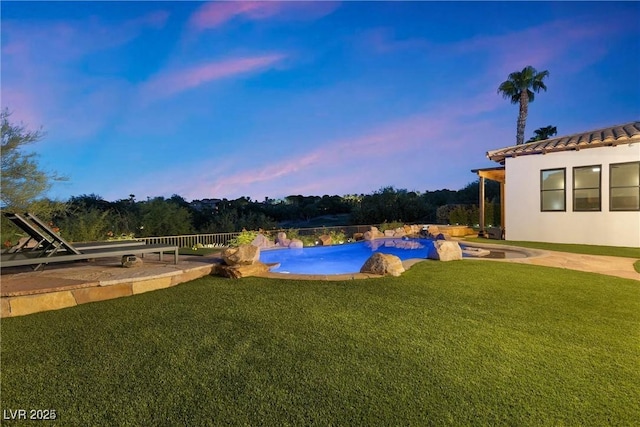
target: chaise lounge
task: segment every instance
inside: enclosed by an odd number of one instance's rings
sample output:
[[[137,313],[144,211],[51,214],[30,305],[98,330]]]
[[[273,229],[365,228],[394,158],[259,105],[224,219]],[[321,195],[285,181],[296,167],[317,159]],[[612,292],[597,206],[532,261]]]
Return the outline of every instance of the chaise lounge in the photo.
[[[137,241],[96,242],[82,243],[73,245],[56,233],[41,220],[31,213],[20,214],[4,212],[4,216],[25,232],[29,238],[3,255],[0,260],[0,268],[32,265],[34,270],[39,270],[46,264],[131,255],[143,255],[149,253],[158,253],[160,261],[163,261],[163,252],[174,252],[174,264],[178,263],[178,247],[165,245],[147,245],[143,242]],[[30,241],[35,242],[31,248],[26,247]]]

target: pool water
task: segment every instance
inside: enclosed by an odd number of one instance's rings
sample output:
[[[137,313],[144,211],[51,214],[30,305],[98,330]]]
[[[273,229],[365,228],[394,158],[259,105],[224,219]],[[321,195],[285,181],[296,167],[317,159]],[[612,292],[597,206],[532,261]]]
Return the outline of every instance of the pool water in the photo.
[[[375,252],[396,255],[403,261],[414,258],[426,258],[433,244],[433,240],[423,239],[379,239],[331,246],[309,247],[297,249],[278,249],[261,251],[260,260],[265,263],[277,263],[281,265],[270,270],[279,273],[308,274],[345,274],[358,272],[367,259]]]

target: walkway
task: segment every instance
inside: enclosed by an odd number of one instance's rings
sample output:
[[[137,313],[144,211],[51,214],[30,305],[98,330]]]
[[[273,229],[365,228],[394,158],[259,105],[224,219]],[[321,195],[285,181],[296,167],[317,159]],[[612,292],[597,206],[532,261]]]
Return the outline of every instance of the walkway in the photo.
[[[588,255],[537,249],[530,249],[521,247],[498,244],[489,244],[472,242],[470,245],[494,250],[507,249],[526,253],[529,256],[525,258],[501,259],[492,259],[490,261],[511,262],[569,269],[613,276],[640,281],[640,273],[636,272],[634,268],[634,263],[639,259],[620,257]]]

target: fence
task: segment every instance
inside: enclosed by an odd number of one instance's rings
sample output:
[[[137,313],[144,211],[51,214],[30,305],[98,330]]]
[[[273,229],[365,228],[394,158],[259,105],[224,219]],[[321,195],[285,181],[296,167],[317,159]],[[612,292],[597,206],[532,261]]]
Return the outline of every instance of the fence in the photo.
[[[149,237],[137,238],[136,240],[144,241],[147,244],[157,244],[172,245],[180,247],[192,247],[201,244],[205,246],[210,245],[217,247],[224,247],[228,246],[230,240],[241,234],[240,232],[234,232],[230,233],[200,234],[189,235],[169,236]],[[339,226],[308,228],[296,229],[300,235],[312,235],[334,231],[341,231],[350,236],[356,233],[363,233],[370,229],[371,225],[355,225],[353,226]],[[287,230],[270,230],[271,234],[280,231],[288,231]]]
[[[242,233],[236,232],[231,233],[200,234],[192,235],[166,236],[137,238],[136,240],[144,241],[147,244],[158,244],[171,245],[181,247],[192,247],[198,244],[207,245],[212,245],[216,247],[221,247],[228,246],[229,241]]]

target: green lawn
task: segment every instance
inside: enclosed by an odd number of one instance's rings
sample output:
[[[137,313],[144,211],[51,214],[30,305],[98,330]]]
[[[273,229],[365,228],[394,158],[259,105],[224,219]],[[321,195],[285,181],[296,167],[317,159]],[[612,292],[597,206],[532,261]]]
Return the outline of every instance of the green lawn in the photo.
[[[179,248],[179,255],[184,255],[207,256],[216,253],[220,253],[226,248],[219,248],[221,247],[213,248],[200,248],[196,249],[183,247],[184,248]]]
[[[587,273],[517,264],[460,261],[419,263],[401,277],[338,282],[283,281],[253,278],[238,281],[209,277],[164,290],[61,310],[2,320],[2,409],[56,409],[60,426],[160,425],[305,425],[385,426],[408,425],[594,425],[635,425],[640,417],[640,282]]]
[[[594,245],[570,244],[566,244],[539,242],[513,241],[505,240],[495,240],[483,238],[472,237],[468,237],[463,240],[470,242],[509,245],[535,249],[549,250],[573,253],[593,255],[612,256],[635,258],[640,258],[640,248],[626,247],[621,247]]]

